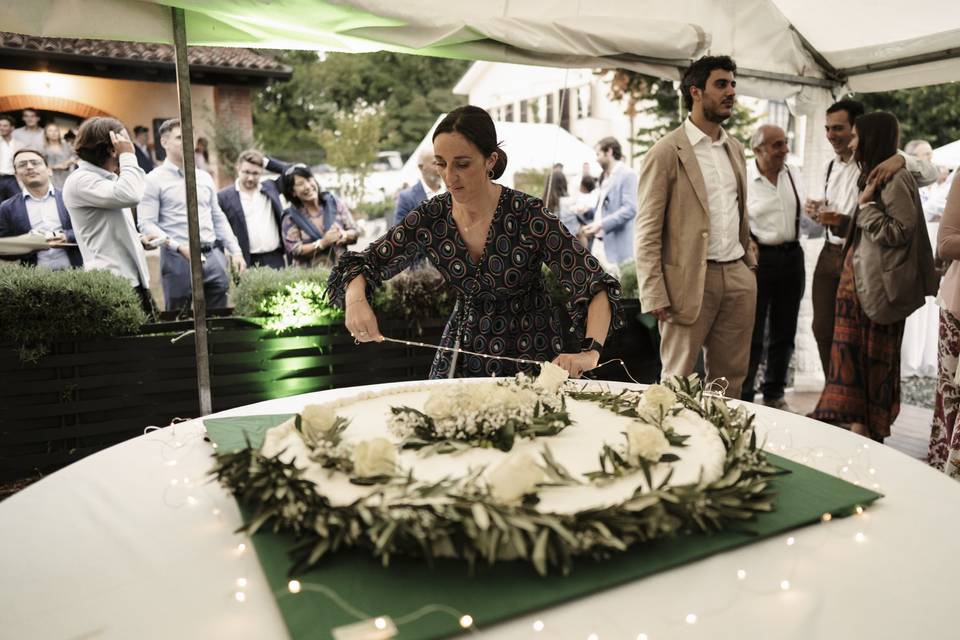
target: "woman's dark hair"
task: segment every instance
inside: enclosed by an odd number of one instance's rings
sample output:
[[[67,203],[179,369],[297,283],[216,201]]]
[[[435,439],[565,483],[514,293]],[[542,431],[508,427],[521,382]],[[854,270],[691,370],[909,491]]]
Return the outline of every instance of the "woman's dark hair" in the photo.
[[[858,140],[854,158],[861,172],[858,185],[861,190],[865,187],[867,177],[874,168],[891,157],[897,154],[899,145],[899,125],[895,116],[887,112],[875,112],[859,116],[854,123]]]
[[[596,180],[591,176],[582,176],[580,184],[580,189],[585,189],[587,193],[592,192],[596,187]]]
[[[704,91],[708,78],[713,70],[718,69],[735,74],[737,69],[735,61],[730,56],[723,55],[719,56],[704,56],[694,62],[684,71],[681,83],[681,90],[684,106],[687,111],[692,110],[693,102],[691,88],[696,87]]]
[[[124,129],[123,125],[118,119],[107,117],[93,117],[83,122],[79,130],[75,144],[75,151],[80,158],[102,168],[111,156],[114,146],[110,138],[110,132],[121,133]]]
[[[284,171],[282,176],[283,194],[286,199],[298,208],[303,208],[303,204],[299,198],[294,194],[294,184],[296,175],[308,179],[317,180],[306,165],[299,163],[287,167]]]
[[[497,158],[492,170],[492,178],[496,179],[503,175],[507,164],[507,155],[500,147],[496,137],[496,129],[493,121],[489,114],[483,109],[472,105],[467,105],[453,110],[439,123],[433,134],[433,141],[439,135],[445,133],[459,133],[473,143],[484,156],[488,157],[496,152]]]

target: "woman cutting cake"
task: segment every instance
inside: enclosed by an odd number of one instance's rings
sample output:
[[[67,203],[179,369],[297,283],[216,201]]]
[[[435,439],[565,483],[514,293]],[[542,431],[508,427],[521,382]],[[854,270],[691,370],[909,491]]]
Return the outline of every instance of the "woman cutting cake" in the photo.
[[[500,357],[554,362],[576,377],[597,366],[609,329],[623,326],[619,308],[620,286],[545,207],[539,199],[495,183],[506,167],[507,157],[497,144],[495,124],[485,110],[469,105],[450,112],[436,128],[433,138],[436,165],[448,191],[423,202],[399,223],[361,253],[345,253],[329,277],[328,296],[346,308],[346,326],[359,342],[382,340],[375,314],[369,304],[371,289],[400,272],[422,253],[427,256],[457,293],[457,302],[442,336],[441,346]],[[515,362],[438,349],[429,377],[513,376],[522,366]],[[556,274],[569,298],[567,305],[580,348],[564,354],[558,313],[545,286],[541,265],[545,264]]]

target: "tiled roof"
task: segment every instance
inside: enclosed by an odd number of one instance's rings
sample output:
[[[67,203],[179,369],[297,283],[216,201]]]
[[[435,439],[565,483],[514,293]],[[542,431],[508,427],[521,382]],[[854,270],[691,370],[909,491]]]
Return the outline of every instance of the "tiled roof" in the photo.
[[[58,57],[87,57],[101,60],[105,58],[115,61],[143,64],[155,63],[160,66],[174,65],[174,49],[172,45],[102,40],[38,37],[0,31],[0,50],[14,50]],[[249,49],[200,46],[190,46],[188,50],[188,57],[191,67],[250,73],[261,76],[289,78],[292,69],[269,56]]]

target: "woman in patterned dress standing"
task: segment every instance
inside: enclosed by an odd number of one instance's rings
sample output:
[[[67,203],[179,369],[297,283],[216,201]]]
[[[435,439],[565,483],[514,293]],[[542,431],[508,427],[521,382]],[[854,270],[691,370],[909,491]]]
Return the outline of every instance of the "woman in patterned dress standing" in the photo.
[[[623,326],[619,282],[607,273],[539,199],[495,183],[506,167],[507,157],[497,143],[495,124],[484,109],[469,105],[450,112],[437,127],[433,136],[435,162],[448,191],[425,201],[361,253],[345,253],[329,277],[328,296],[346,308],[346,326],[359,342],[383,340],[370,302],[371,290],[403,270],[417,256],[424,253],[458,294],[456,305],[442,336],[441,345],[489,355],[554,362],[576,377],[596,366],[609,331]],[[438,350],[429,377],[509,376],[529,367],[508,361]],[[564,354],[559,315],[547,291],[541,267],[544,263],[552,270],[569,296],[567,307],[580,347]]]

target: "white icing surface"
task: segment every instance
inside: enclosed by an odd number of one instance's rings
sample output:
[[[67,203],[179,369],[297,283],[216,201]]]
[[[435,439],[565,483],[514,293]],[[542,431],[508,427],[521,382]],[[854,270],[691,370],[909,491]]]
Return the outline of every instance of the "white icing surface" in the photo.
[[[573,423],[558,435],[535,440],[517,439],[513,451],[528,452],[536,461],[541,459],[539,452],[548,446],[556,460],[576,477],[600,469],[599,456],[604,442],[619,449],[626,443],[623,433],[632,419],[617,415],[590,402],[568,400],[567,408]],[[659,484],[671,469],[670,486],[717,480],[722,476],[725,449],[716,428],[692,412],[685,410],[667,422],[678,434],[690,436],[683,447],[671,447],[670,452],[680,457],[679,462],[654,464],[652,471],[654,485]],[[335,402],[337,414],[352,421],[342,437],[348,445],[380,436],[396,442],[386,426],[391,407],[406,406],[421,410],[430,392],[436,392],[438,387],[415,384],[393,389],[385,393],[365,393]],[[308,459],[309,451],[292,425],[292,420],[269,432],[262,450],[265,455],[273,455],[285,449],[282,458],[306,469],[305,476],[317,484],[319,489],[335,505],[348,504],[371,493],[375,488],[353,485],[343,473],[331,473]],[[638,472],[603,486],[542,487],[538,492],[541,512],[569,513],[616,504],[625,500],[640,486],[645,484],[642,473]],[[423,457],[413,450],[402,450],[397,458],[404,474],[411,469],[416,479],[426,481],[463,477],[482,466],[491,469],[508,454],[495,449],[476,449],[454,454],[429,454]],[[453,384],[490,383],[489,379],[474,381],[459,381]]]

